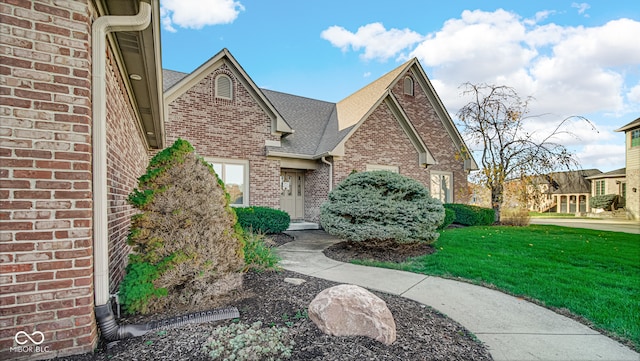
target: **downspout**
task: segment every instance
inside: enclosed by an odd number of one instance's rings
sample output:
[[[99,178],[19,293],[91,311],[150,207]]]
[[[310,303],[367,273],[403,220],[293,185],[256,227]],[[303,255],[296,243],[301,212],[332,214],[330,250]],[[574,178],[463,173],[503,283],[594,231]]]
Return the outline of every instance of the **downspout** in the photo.
[[[321,159],[321,161],[329,166],[329,192],[331,192],[333,188],[333,164],[330,162],[326,160],[326,156],[322,156]]]
[[[148,27],[151,22],[151,4],[140,1],[139,14],[131,16],[103,16],[96,19],[92,26],[92,104],[93,130],[92,134],[93,142],[93,205],[94,269],[94,293],[97,319],[103,334],[108,333],[102,330],[101,319],[108,318],[107,311],[113,316],[109,301],[108,219],[107,176],[107,154],[106,131],[107,110],[106,105],[106,60],[107,34],[111,32],[126,31],[140,31]]]

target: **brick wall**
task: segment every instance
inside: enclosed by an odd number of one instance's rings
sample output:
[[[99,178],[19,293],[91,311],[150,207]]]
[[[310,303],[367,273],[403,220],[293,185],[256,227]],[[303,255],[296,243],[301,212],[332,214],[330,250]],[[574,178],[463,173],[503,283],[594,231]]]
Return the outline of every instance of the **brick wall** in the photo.
[[[442,171],[453,172],[454,183],[453,186],[453,197],[455,203],[467,203],[470,195],[467,180],[467,173],[464,169],[464,162],[460,159],[456,159],[456,155],[459,151],[437,115],[433,106],[422,89],[414,78],[414,96],[409,96],[404,94],[402,80],[391,90],[413,125],[422,138],[423,141],[433,156],[437,160],[438,164],[429,167],[429,171]]]
[[[398,166],[400,174],[408,176],[421,182],[430,189],[430,171],[444,171],[453,173],[454,183],[453,196],[456,203],[466,203],[468,199],[467,173],[464,169],[463,161],[456,159],[457,150],[452,140],[439,119],[433,107],[420,87],[416,85],[414,96],[404,95],[402,80],[391,90],[398,101],[438,164],[430,166],[428,170],[418,165],[418,153],[386,104],[382,103],[357,130],[345,144],[345,157],[335,160],[334,168],[334,185],[346,178],[353,170],[366,171],[366,164],[375,164],[391,166]]]
[[[90,20],[95,11],[84,1],[50,0],[3,0],[0,4],[1,23],[0,28],[0,98],[2,122],[0,128],[0,232],[0,359],[37,359],[91,351],[96,344],[98,336],[93,313],[93,277],[91,163],[91,105]],[[134,120],[112,67],[109,73],[108,126],[109,140],[119,142],[109,144],[110,234],[111,251],[116,255],[111,272],[117,279],[125,252],[122,247],[126,233],[129,210],[122,200],[134,183],[146,155],[140,145],[140,134],[130,126]],[[11,353],[11,347],[18,346],[13,338],[18,331],[43,332],[45,341],[39,348],[48,352]]]
[[[122,90],[125,87],[111,55],[107,62],[107,147],[107,173],[108,200],[109,204],[108,215],[110,292],[116,292],[125,273],[125,268],[128,262],[128,255],[132,248],[126,244],[130,226],[130,217],[138,211],[127,203],[128,196],[137,185],[137,178],[146,172],[146,168],[149,162],[149,155],[145,140],[137,125],[137,121],[129,102]]]
[[[320,212],[320,207],[327,199],[329,191],[329,166],[320,162],[317,170],[307,170],[305,173],[305,191],[304,195],[305,209],[305,221],[314,222],[319,222]]]
[[[224,64],[168,105],[168,116],[165,121],[167,142],[171,145],[178,137],[187,140],[195,147],[197,153],[202,156],[234,159],[239,160],[248,160],[250,174],[249,195],[251,204],[279,208],[279,184],[280,170],[279,161],[266,158],[265,140],[279,140],[279,136],[271,134],[271,120],[243,85]],[[215,99],[214,88],[214,79],[219,74],[227,74],[233,81],[233,100]]]

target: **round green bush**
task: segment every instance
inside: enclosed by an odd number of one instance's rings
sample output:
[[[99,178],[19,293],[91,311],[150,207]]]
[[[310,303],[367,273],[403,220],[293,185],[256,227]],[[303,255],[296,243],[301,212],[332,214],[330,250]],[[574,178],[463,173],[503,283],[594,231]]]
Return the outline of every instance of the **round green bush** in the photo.
[[[431,197],[427,188],[416,180],[388,171],[354,172],[329,193],[328,201],[322,205],[320,219],[322,227],[330,234],[352,241],[381,240],[392,239],[399,243],[425,242],[430,243],[435,241],[439,235],[435,230],[444,221],[445,213],[441,202]]]
[[[606,195],[600,195],[591,197],[590,200],[589,199],[592,208],[611,209],[611,206],[614,204],[618,197],[616,194],[608,194]]]
[[[266,207],[252,206],[254,207],[242,207],[234,208],[238,219],[238,222],[244,230],[266,234],[271,234],[280,233],[286,230],[289,226],[290,222],[290,218],[289,214],[283,211]]]

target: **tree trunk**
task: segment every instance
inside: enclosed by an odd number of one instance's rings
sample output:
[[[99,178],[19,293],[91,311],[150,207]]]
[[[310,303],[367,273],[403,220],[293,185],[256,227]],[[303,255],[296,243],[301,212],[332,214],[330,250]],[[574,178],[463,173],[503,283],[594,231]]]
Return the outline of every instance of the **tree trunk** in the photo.
[[[502,184],[498,184],[491,187],[491,200],[492,208],[495,213],[495,217],[494,222],[500,222],[501,212],[501,208],[503,201],[503,196],[504,188]]]

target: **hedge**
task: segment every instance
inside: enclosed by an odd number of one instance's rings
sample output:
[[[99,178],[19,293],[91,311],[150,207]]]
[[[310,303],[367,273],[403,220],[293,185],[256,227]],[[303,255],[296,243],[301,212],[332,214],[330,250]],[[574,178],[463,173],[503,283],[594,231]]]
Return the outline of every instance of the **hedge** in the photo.
[[[606,195],[602,195],[594,196],[590,198],[590,204],[592,208],[610,209],[611,207],[617,199],[618,196],[615,194],[608,194]]]
[[[240,207],[234,208],[240,225],[245,231],[251,231],[266,234],[271,234],[280,233],[286,230],[290,224],[290,218],[289,214],[283,211],[267,207],[253,206],[251,207]]]
[[[469,226],[490,225],[495,222],[495,213],[493,209],[463,204],[447,203],[449,204],[444,204],[445,209],[449,209],[455,212],[455,218],[453,223]]]

